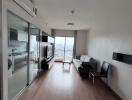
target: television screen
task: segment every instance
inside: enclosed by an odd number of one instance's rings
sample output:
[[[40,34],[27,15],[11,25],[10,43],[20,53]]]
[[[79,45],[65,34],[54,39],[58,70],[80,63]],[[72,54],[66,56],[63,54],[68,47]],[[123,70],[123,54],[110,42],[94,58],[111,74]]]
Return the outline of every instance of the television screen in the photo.
[[[53,54],[52,49],[52,45],[48,45],[43,47],[45,48],[41,50],[43,50],[43,54],[42,54],[44,58],[48,58],[52,56],[53,55],[52,52]]]
[[[48,45],[47,48],[47,58],[51,57],[52,55],[52,45]]]

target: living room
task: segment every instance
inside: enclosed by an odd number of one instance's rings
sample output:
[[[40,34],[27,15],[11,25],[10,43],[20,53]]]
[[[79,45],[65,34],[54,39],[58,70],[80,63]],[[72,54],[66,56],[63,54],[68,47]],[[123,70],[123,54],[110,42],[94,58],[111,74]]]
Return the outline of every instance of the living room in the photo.
[[[132,12],[132,1],[128,0],[53,0],[0,0],[0,47],[0,93],[1,95],[0,100],[16,100],[14,99],[23,100],[70,100],[132,100],[132,96],[131,94],[132,90],[131,86],[132,80],[132,70],[131,66],[132,62],[132,26]]]

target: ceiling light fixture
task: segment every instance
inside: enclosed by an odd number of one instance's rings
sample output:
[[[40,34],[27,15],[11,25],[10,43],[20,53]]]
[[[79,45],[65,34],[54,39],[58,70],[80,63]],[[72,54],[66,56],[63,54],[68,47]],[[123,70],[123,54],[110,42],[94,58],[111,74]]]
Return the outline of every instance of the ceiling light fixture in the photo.
[[[71,14],[74,14],[76,12],[73,10],[71,10]]]
[[[66,24],[69,26],[73,26],[75,24],[72,22],[70,22]],[[76,12],[73,10],[71,10],[70,13],[72,14],[71,17],[73,17],[73,14]]]
[[[75,24],[71,22],[69,23],[66,24],[72,26]]]

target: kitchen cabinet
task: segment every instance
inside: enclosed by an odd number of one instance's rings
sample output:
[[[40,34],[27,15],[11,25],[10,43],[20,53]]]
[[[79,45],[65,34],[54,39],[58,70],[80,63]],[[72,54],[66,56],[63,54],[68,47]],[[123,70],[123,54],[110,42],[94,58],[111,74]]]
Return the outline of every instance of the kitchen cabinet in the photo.
[[[17,30],[12,28],[10,30],[10,40],[24,41],[28,42],[28,36],[27,32],[21,30]]]
[[[26,32],[19,30],[18,33],[18,41],[24,41],[28,42],[28,34]]]

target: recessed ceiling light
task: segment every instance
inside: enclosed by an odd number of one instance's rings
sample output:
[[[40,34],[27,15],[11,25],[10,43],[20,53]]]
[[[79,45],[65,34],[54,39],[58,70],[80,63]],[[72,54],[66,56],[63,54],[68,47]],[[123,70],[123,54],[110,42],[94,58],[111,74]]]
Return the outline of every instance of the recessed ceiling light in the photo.
[[[72,26],[75,24],[71,22],[69,23],[66,24]]]
[[[76,12],[73,10],[71,10],[71,14],[74,14]]]

